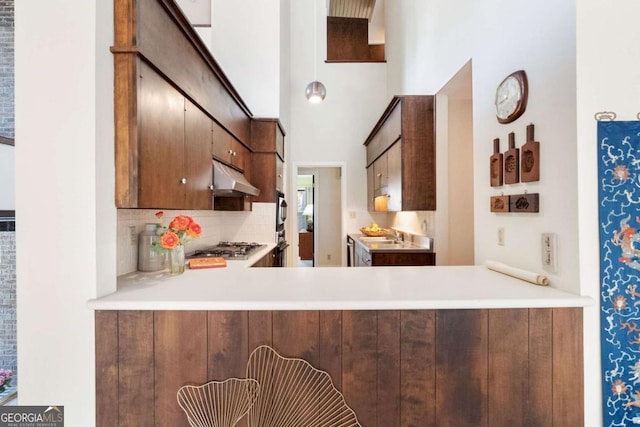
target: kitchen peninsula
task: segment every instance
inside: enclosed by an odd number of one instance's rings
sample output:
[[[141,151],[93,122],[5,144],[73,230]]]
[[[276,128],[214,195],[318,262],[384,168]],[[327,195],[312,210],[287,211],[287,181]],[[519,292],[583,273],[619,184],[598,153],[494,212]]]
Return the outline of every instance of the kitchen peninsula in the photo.
[[[239,268],[190,270],[177,277],[120,281],[117,292],[88,302],[96,312],[97,426],[154,425],[188,426],[174,396],[181,385],[245,376],[247,357],[255,347],[266,343],[286,357],[302,357],[316,367],[327,371],[364,426],[436,425],[466,426],[489,425],[553,425],[574,426],[583,425],[582,340],[582,307],[592,304],[589,298],[574,295],[552,288],[533,285],[489,270],[482,266],[458,267],[298,268]]]

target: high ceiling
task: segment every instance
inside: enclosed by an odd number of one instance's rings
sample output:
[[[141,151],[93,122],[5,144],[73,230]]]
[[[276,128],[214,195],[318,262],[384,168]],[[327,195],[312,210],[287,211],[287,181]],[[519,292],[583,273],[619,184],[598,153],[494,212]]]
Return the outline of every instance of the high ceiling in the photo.
[[[376,0],[328,0],[329,5],[328,8],[328,16],[354,18],[362,18],[370,20],[373,14]]]

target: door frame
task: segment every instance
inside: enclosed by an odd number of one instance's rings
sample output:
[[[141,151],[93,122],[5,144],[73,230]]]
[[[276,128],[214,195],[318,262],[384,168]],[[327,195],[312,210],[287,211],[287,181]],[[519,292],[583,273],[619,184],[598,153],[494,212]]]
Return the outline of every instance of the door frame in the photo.
[[[341,236],[346,236],[347,213],[346,208],[347,180],[347,167],[346,162],[319,162],[297,161],[292,163],[291,174],[289,181],[289,186],[291,194],[297,191],[297,180],[300,168],[318,169],[325,168],[340,168],[341,203],[340,205],[341,229]],[[296,211],[296,215],[290,215],[289,217],[296,217],[295,221],[291,221],[286,225],[287,235],[290,239],[295,238],[299,226]],[[342,241],[340,245],[341,266],[346,266],[346,245]],[[296,251],[290,250],[288,253],[287,265],[295,265],[296,257]],[[318,230],[314,221],[314,267],[317,263],[315,261],[317,240],[315,237]],[[314,185],[314,196],[316,199],[322,190],[316,181]],[[314,203],[314,216],[317,211],[317,207]],[[289,204],[290,207],[296,204]]]

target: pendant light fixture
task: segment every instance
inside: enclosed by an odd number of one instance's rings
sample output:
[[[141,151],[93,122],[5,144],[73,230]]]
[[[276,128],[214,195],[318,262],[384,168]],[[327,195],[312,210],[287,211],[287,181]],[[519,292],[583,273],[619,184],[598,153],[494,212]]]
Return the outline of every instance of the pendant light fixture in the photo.
[[[317,13],[316,2],[317,1],[313,0],[314,18],[314,81],[308,84],[305,90],[305,95],[308,101],[315,104],[319,103],[323,101],[326,95],[326,88],[321,82],[317,80]]]

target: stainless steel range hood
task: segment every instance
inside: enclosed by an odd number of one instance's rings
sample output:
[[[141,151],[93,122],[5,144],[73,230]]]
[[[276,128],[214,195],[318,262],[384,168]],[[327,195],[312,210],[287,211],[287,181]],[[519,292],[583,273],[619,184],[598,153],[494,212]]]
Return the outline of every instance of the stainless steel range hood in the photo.
[[[260,190],[249,183],[243,174],[234,169],[231,168],[218,161],[213,160],[213,183],[214,187],[213,196],[232,197],[256,196],[260,194]]]

